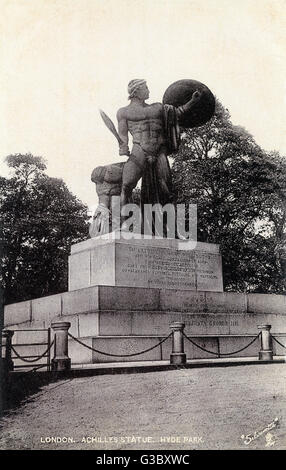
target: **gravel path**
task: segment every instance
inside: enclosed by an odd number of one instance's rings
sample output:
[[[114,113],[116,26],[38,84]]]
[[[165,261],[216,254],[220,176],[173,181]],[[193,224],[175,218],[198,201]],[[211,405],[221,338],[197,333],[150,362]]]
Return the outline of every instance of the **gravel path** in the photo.
[[[190,369],[127,375],[111,375],[65,380],[46,386],[19,408],[0,421],[0,449],[100,449],[104,450],[119,449],[181,449],[286,449],[286,365],[282,364],[213,368]],[[250,438],[256,431],[256,438],[246,445]]]

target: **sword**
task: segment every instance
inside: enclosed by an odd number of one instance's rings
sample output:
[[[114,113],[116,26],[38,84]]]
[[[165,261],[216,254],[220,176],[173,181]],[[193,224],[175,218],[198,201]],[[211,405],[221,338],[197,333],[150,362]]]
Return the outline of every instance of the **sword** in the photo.
[[[105,124],[109,130],[110,130],[117,140],[120,146],[121,144],[122,146],[123,142],[118,133],[111,119],[107,116],[105,112],[101,110],[99,110],[101,116]]]

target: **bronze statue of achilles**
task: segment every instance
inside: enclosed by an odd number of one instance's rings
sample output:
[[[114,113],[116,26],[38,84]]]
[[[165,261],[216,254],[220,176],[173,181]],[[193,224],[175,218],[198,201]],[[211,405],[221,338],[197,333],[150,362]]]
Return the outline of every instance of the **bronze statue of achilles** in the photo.
[[[130,103],[127,107],[120,108],[117,114],[119,136],[122,142],[119,148],[119,155],[127,155],[129,158],[124,166],[122,179],[121,206],[130,202],[132,192],[141,177],[143,177],[141,191],[141,205],[147,203],[152,204],[159,203],[163,205],[171,201],[172,188],[171,183],[171,173],[167,155],[177,151],[180,143],[180,134],[179,121],[185,114],[190,112],[193,107],[199,101],[201,94],[198,90],[194,92],[191,99],[183,106],[176,107],[159,103],[148,104],[144,101],[149,98],[149,91],[145,80],[136,79],[129,82],[128,89]],[[133,147],[130,155],[128,146],[128,131],[133,136]]]
[[[129,82],[128,89],[130,104],[118,110],[117,114],[118,126],[118,133],[110,120],[102,110],[101,115],[105,123],[118,140],[119,146],[119,155],[125,155],[129,157],[126,163],[114,164],[96,168],[93,172],[91,180],[95,182],[100,201],[93,218],[91,236],[96,236],[107,232],[110,219],[111,195],[120,195],[121,207],[131,201],[132,192],[142,176],[141,195],[141,206],[143,210],[145,204],[154,204],[159,203],[163,206],[172,200],[172,191],[171,172],[167,156],[177,151],[180,143],[180,123],[185,127],[195,127],[203,124],[211,118],[214,112],[215,100],[210,90],[202,83],[192,80],[179,80],[168,87],[163,98],[163,103],[154,103],[150,105],[145,102],[149,97],[149,90],[144,79],[134,79]],[[133,136],[133,144],[131,154],[128,145],[128,131]],[[117,176],[113,179],[108,176],[113,173]],[[102,168],[105,168],[104,175]]]

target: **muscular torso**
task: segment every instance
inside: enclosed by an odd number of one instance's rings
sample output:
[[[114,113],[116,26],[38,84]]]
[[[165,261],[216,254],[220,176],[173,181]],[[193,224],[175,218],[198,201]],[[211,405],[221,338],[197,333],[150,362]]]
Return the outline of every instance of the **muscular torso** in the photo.
[[[155,155],[165,146],[166,141],[163,118],[163,111],[162,104],[158,103],[150,105],[130,105],[124,108],[124,116],[126,120],[128,130],[133,137],[134,151],[138,145],[144,150],[144,152],[150,155]]]
[[[165,135],[163,127],[162,119],[146,119],[138,122],[134,121],[128,121],[128,129],[132,136],[134,145],[139,144],[144,151],[152,155],[157,153],[162,146],[165,142]]]

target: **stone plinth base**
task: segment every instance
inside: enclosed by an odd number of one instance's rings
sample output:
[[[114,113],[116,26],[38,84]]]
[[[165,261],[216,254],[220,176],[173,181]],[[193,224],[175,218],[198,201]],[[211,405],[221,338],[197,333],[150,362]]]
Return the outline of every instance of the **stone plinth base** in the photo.
[[[136,238],[126,239],[126,235],[119,232],[114,232],[98,238],[90,239],[72,246],[69,261],[69,291],[96,285],[160,288],[169,289],[219,292],[223,292],[222,262],[219,250],[219,245],[197,242],[193,242],[155,237],[148,239],[143,239],[138,234]]]
[[[17,344],[16,350],[21,356],[40,355],[47,347],[39,345],[47,341],[47,332],[17,331],[23,329],[50,328],[52,321],[71,322],[69,332],[88,346],[112,354],[128,354],[148,349],[156,345],[171,333],[170,324],[182,321],[185,325],[185,334],[193,337],[194,341],[203,348],[224,353],[241,349],[246,345],[259,333],[258,326],[270,324],[273,336],[277,335],[280,342],[286,345],[286,296],[280,295],[234,293],[226,292],[202,292],[162,289],[106,286],[91,287],[5,306],[5,328],[15,331],[12,344]],[[130,357],[107,357],[85,348],[70,337],[68,348],[72,364],[133,361],[144,360],[169,360],[172,349],[172,338],[170,337],[158,347],[140,356]],[[186,359],[206,359],[212,356],[196,347],[184,339]],[[259,337],[251,346],[232,357],[257,357],[260,349]],[[275,342],[273,346],[273,355],[285,355],[285,349]],[[26,365],[19,360],[15,360],[15,365]],[[219,343],[216,335],[220,335]]]

